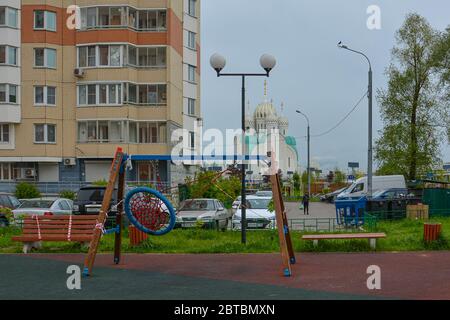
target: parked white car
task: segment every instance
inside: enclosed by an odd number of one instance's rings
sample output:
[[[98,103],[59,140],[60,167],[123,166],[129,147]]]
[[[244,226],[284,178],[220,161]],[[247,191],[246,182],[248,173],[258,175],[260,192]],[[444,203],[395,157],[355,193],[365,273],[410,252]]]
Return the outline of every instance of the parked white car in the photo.
[[[275,226],[275,213],[268,210],[269,204],[272,198],[270,197],[263,197],[251,195],[246,197],[246,211],[247,229],[258,229],[271,228]],[[232,224],[233,229],[241,229],[241,225],[242,209],[240,205],[233,217]]]
[[[19,218],[20,216],[27,215],[68,215],[72,214],[73,205],[73,201],[69,199],[53,197],[44,197],[46,198],[25,199],[18,208],[12,211],[15,219]]]

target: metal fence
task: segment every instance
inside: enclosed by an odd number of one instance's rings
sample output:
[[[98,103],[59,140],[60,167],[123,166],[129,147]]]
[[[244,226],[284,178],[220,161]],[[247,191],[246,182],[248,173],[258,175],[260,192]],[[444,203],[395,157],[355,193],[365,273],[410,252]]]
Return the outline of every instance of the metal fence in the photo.
[[[56,195],[63,191],[69,191],[78,192],[79,189],[84,186],[90,185],[93,183],[82,181],[69,181],[49,182],[23,181],[29,184],[33,185],[39,190],[41,194],[48,195]],[[170,183],[163,181],[150,181],[146,182],[134,181],[126,181],[127,187],[130,188],[141,186],[151,186],[160,190],[165,190],[170,188]],[[14,193],[17,185],[20,181],[0,181],[0,192],[9,193]]]

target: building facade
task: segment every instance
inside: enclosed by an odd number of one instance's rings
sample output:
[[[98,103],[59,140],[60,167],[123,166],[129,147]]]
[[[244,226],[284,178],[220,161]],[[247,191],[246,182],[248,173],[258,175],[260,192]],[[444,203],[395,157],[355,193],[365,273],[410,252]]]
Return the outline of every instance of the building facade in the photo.
[[[118,146],[131,155],[170,155],[173,145],[170,138],[175,130],[182,128],[193,134],[194,122],[201,118],[200,95],[200,0],[77,0],[73,1],[3,0],[0,9],[0,181],[75,182],[90,182],[107,178],[111,160]],[[195,172],[196,166],[176,165],[169,161],[154,160],[135,162],[132,170],[127,173],[127,180],[145,183],[167,183],[174,185]],[[195,140],[190,138],[187,148],[195,149]]]

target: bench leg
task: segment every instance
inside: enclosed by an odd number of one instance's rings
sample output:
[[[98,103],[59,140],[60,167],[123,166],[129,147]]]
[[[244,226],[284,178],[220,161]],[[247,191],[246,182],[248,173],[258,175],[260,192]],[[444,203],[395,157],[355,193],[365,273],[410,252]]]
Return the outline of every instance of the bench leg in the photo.
[[[376,238],[371,238],[370,240],[369,238],[369,243],[371,248],[374,249],[376,249]]]
[[[25,242],[23,245],[23,253],[26,254],[30,252],[32,248],[32,243],[30,242]]]
[[[318,246],[319,240],[313,240],[313,246],[316,247]]]
[[[41,241],[38,241],[34,242],[25,242],[23,246],[23,253],[27,254],[28,253],[34,248],[39,249],[43,248],[42,247],[42,243]]]

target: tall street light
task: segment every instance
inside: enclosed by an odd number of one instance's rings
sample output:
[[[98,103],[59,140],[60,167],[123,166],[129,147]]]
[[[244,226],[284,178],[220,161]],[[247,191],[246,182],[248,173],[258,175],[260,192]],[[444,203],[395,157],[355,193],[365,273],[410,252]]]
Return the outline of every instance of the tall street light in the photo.
[[[368,180],[367,178],[368,188],[368,197],[371,198],[372,196],[372,175],[373,177],[372,168],[372,152],[373,154],[372,147],[372,69],[370,59],[363,53],[359,51],[354,50],[343,44],[339,41],[338,47],[358,54],[363,56],[367,61],[369,65],[368,78],[368,167],[367,172]]]
[[[296,110],[296,112],[302,115],[306,118],[307,122],[307,167],[308,187],[308,195],[310,198],[311,194],[311,178],[310,159],[310,127],[309,118],[304,113],[299,110]]]
[[[242,152],[243,158],[241,170],[241,181],[242,185],[241,198],[241,240],[244,245],[246,242],[246,229],[247,225],[246,214],[246,200],[245,179],[246,175],[244,159],[245,160],[245,86],[246,77],[253,77],[260,76],[269,77],[270,72],[276,66],[276,59],[272,55],[266,54],[262,55],[260,59],[260,65],[265,71],[265,73],[221,73],[226,64],[226,59],[218,53],[211,55],[210,62],[211,66],[216,72],[218,77],[225,76],[234,76],[241,77],[242,81],[242,134]]]

